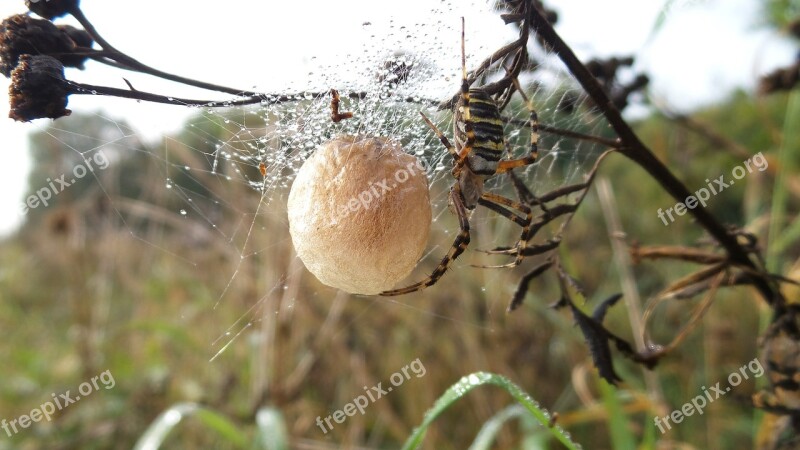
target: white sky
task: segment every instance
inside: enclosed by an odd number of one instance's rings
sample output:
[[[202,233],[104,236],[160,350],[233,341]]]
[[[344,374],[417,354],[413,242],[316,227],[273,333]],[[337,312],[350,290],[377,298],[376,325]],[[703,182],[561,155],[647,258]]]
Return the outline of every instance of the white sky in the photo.
[[[196,1],[180,0],[168,1],[140,0],[134,3],[82,0],[82,9],[107,40],[118,48],[156,68],[198,79],[244,89],[258,86],[259,90],[279,91],[286,81],[307,79],[310,53],[331,59],[351,40],[362,46],[368,37],[361,24],[367,20],[379,26],[393,17],[396,24],[413,24],[435,7],[449,9],[449,4],[432,0],[405,0],[401,3],[366,0],[308,0],[303,2],[230,0],[208,6]],[[757,26],[759,0],[674,0],[665,25],[654,39],[649,39],[652,28],[665,0],[609,0],[601,2],[582,0],[549,1],[559,12],[558,32],[582,57],[637,54],[637,69],[646,71],[651,78],[651,92],[682,110],[719,100],[734,87],[752,88],[758,75],[789,62],[797,50],[780,37]],[[27,134],[45,127],[50,121],[40,120],[30,124],[20,124],[6,118],[8,114],[7,79],[0,79],[0,145],[5,164],[0,164],[0,234],[8,232],[21,221],[17,210],[26,187],[28,170]],[[178,129],[192,111],[181,107],[149,104],[101,97],[73,96],[68,107],[75,111],[106,111],[109,116],[123,118],[143,135],[153,140]],[[68,70],[67,78],[89,83],[125,87],[120,77],[129,78],[138,89],[194,97],[215,97],[198,91],[119,72],[91,62],[86,72]],[[0,17],[25,11],[23,0],[0,2]],[[484,27],[483,18],[467,16],[468,29]],[[458,26],[457,9],[447,32]],[[495,25],[501,22],[495,17],[487,17]],[[415,45],[410,38],[405,44]],[[480,49],[471,50],[481,56]]]

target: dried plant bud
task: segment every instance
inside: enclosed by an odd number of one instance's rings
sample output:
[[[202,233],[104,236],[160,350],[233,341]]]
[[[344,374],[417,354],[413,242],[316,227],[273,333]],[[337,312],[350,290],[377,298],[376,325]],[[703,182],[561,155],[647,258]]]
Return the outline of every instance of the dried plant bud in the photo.
[[[545,9],[545,17],[548,22],[552,25],[556,24],[558,20],[558,14],[556,11],[547,9],[546,11]]]
[[[555,25],[558,20],[558,14],[555,10],[550,9],[540,0],[534,0],[534,4],[538,9],[544,13],[545,18],[550,25]]]
[[[799,17],[797,18],[796,18],[788,24],[788,30],[790,34],[794,37],[798,39],[800,39],[800,17]]]
[[[388,83],[398,85],[405,83],[414,68],[414,63],[411,58],[402,53],[397,53],[384,62],[382,70],[379,72],[378,77],[379,82],[384,83]]]
[[[21,55],[18,66],[11,72],[11,84],[9,89],[10,105],[9,117],[17,121],[28,121],[40,118],[50,118],[55,119],[70,115],[71,111],[66,109],[69,91],[64,76],[64,67],[58,60],[52,57],[43,55]]]
[[[579,94],[574,91],[568,91],[563,94],[561,99],[556,107],[557,112],[565,114],[573,114],[577,109],[580,98]]]
[[[84,30],[68,25],[59,25],[58,27],[62,32],[66,34],[73,43],[73,51],[77,48],[83,48],[88,49],[94,46],[94,41],[90,34]],[[84,68],[84,64],[88,58],[87,56],[73,53],[72,53],[57,57],[66,67],[74,67],[83,70]]]
[[[626,57],[613,57],[606,59],[593,59],[586,63],[587,68],[593,76],[605,84],[610,84],[615,80],[618,72],[621,67],[631,67],[634,61],[634,58],[630,56]]]
[[[49,20],[66,15],[79,8],[80,0],[26,0],[26,5],[29,10],[44,18]]]
[[[762,94],[767,94],[780,91],[791,90],[796,84],[800,83],[800,55],[798,55],[798,61],[789,67],[778,69],[762,77],[759,81],[758,91]]]
[[[64,66],[81,68],[87,57],[73,54],[77,44],[70,36],[70,32],[60,29],[47,20],[35,19],[26,15],[15,15],[4,19],[0,26],[0,73],[8,77],[16,66],[21,55],[48,55],[58,58]],[[85,42],[85,38],[78,38]],[[78,37],[78,33],[74,34]]]

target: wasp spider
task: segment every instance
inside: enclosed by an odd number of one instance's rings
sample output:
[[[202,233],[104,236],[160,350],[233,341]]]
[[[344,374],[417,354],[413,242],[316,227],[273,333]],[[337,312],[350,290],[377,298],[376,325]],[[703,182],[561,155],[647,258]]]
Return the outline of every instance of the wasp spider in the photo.
[[[492,176],[505,173],[515,168],[531,165],[536,161],[538,153],[538,118],[530,103],[520,89],[530,111],[530,122],[531,134],[529,155],[518,159],[503,159],[505,152],[505,140],[502,120],[498,106],[489,94],[482,87],[470,87],[466,69],[464,19],[462,18],[461,53],[462,79],[460,97],[454,109],[454,146],[444,135],[422,112],[421,116],[454,158],[452,174],[456,181],[450,191],[449,200],[453,210],[458,217],[460,230],[448,253],[430,275],[421,281],[405,287],[382,292],[382,296],[392,296],[410,293],[433,285],[442,277],[454,260],[466,250],[470,241],[469,212],[481,205],[522,226],[521,236],[514,249],[505,254],[517,255],[515,261],[499,267],[510,267],[518,265],[523,257],[532,220],[532,212],[529,206],[505,197],[484,191],[484,182]],[[521,216],[511,211],[517,210]]]

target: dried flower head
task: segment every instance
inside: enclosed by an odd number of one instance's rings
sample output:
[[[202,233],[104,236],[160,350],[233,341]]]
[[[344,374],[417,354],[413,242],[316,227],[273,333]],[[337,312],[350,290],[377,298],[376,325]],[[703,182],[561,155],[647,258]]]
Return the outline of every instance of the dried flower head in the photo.
[[[47,20],[36,19],[26,15],[15,15],[4,19],[0,26],[0,73],[8,77],[16,66],[21,55],[50,55],[60,60],[64,66],[82,68],[87,57],[73,54],[77,46],[86,43],[85,37],[80,37],[79,33],[60,29]],[[78,45],[69,33],[73,34],[82,41]]]
[[[26,0],[26,5],[29,10],[44,18],[49,20],[66,15],[79,8],[80,0]]]
[[[405,83],[407,81],[413,70],[415,65],[412,58],[400,52],[398,52],[384,62],[382,70],[378,74],[378,80],[382,83],[398,85]]]
[[[797,17],[788,24],[788,30],[791,35],[797,39],[800,39],[800,17]]]
[[[71,111],[66,108],[68,101],[69,89],[64,76],[64,68],[60,61],[52,57],[44,55],[22,55],[17,66],[11,73],[11,85],[9,89],[10,105],[9,117],[17,121],[29,121],[40,118],[50,118],[55,119],[70,115]]]
[[[58,27],[62,32],[66,34],[73,43],[73,51],[79,48],[85,49],[89,49],[94,45],[94,41],[90,34],[85,30],[68,25],[59,25]],[[78,54],[73,52],[73,53],[66,54],[57,58],[63,63],[65,67],[74,67],[83,70],[87,57],[86,55]]]
[[[798,60],[793,64],[787,67],[778,69],[762,77],[759,81],[758,91],[762,94],[768,94],[780,91],[787,91],[793,89],[800,81],[800,55],[798,55]]]

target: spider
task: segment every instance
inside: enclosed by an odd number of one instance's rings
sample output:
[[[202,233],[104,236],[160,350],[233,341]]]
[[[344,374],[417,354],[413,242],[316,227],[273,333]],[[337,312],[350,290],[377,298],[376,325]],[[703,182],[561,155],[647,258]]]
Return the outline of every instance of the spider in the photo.
[[[515,261],[498,267],[514,267],[523,259],[532,220],[532,212],[530,206],[499,195],[484,191],[484,183],[490,177],[508,172],[515,168],[531,165],[536,161],[538,154],[538,115],[522,90],[518,88],[530,112],[530,150],[527,156],[517,159],[502,159],[505,152],[505,139],[502,120],[498,106],[489,94],[482,87],[470,87],[466,68],[464,20],[462,16],[461,49],[462,78],[459,99],[454,109],[454,146],[434,124],[421,112],[422,118],[433,131],[455,160],[452,174],[456,181],[449,192],[449,201],[453,211],[458,217],[460,230],[448,253],[430,275],[421,281],[405,287],[381,292],[381,296],[396,296],[418,291],[435,284],[445,273],[455,259],[465,251],[470,242],[470,213],[479,205],[483,206],[521,226],[522,230],[520,238],[514,248],[503,253],[516,256]],[[525,217],[516,214],[510,210],[516,210]]]

